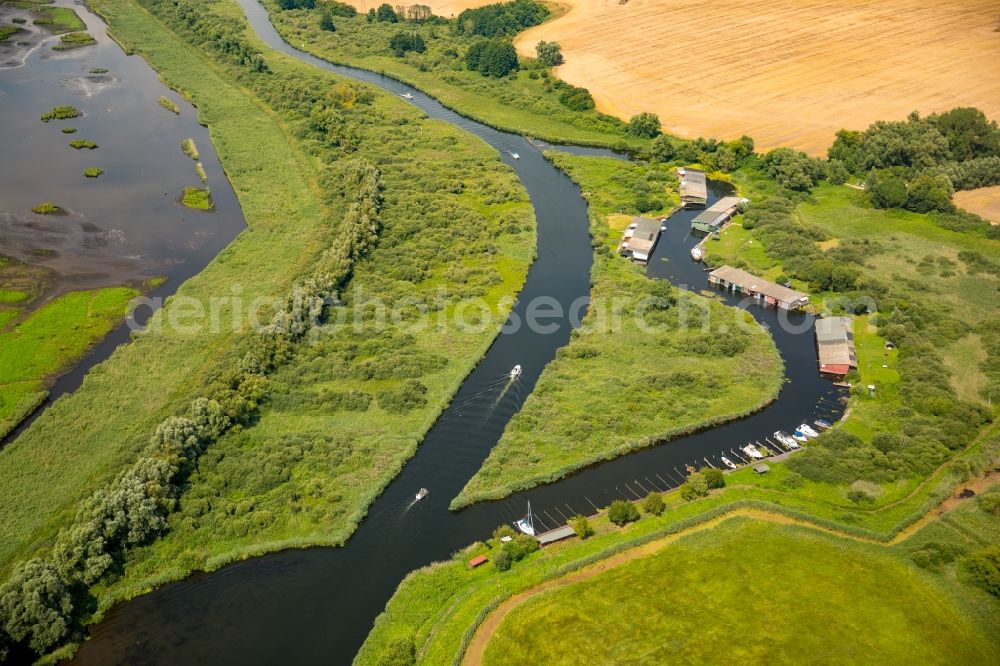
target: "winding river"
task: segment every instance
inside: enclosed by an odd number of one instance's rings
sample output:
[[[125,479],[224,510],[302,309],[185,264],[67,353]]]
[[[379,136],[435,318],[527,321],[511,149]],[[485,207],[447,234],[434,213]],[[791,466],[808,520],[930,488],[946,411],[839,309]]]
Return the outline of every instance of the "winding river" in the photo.
[[[538,523],[551,527],[574,513],[589,513],[619,497],[634,498],[645,488],[677,486],[684,464],[713,460],[739,446],[816,417],[838,418],[840,390],[818,377],[809,315],[786,315],[783,323],[775,311],[746,304],[753,316],[771,331],[787,368],[787,381],[776,401],[753,416],[588,468],[569,478],[495,502],[478,504],[453,514],[447,505],[479,467],[559,347],[567,343],[572,327],[565,317],[554,334],[539,335],[523,327],[499,336],[405,467],[380,496],[345,547],[285,551],[230,565],[213,574],[198,574],[113,608],[74,659],[81,664],[186,664],[349,663],[401,579],[410,572],[489,535],[497,525],[522,516],[530,499]],[[578,188],[525,138],[496,130],[458,115],[414,88],[374,73],[332,64],[286,45],[270,23],[265,9],[254,0],[239,0],[253,28],[270,47],[328,71],[362,80],[397,94],[412,93],[412,102],[433,117],[453,124],[489,143],[516,172],[531,196],[538,223],[538,253],[513,314],[523,318],[527,302],[540,295],[554,297],[565,308],[588,293],[591,258],[586,206]],[[688,256],[696,240],[687,233],[693,210],[673,216],[649,264],[649,275],[697,290],[708,288],[705,274]],[[526,369],[513,389],[500,396],[498,382],[516,362]],[[604,150],[560,147],[577,154],[612,155]],[[431,495],[414,505],[414,491],[427,486]],[[721,184],[710,189],[712,201],[725,192]],[[730,305],[745,305],[729,297]]]

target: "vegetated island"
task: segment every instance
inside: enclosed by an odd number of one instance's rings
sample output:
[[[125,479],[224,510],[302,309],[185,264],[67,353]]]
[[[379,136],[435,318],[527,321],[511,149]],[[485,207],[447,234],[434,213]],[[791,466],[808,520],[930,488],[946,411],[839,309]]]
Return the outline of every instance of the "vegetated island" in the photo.
[[[182,198],[182,204],[189,208],[201,210],[210,210],[214,207],[209,188],[200,188],[192,186],[184,187]]]
[[[32,212],[45,215],[54,214],[62,212],[61,208],[51,201],[47,201],[38,204],[32,207]]]
[[[81,112],[74,107],[69,105],[55,106],[49,111],[41,115],[41,121],[47,123],[55,119],[69,119],[78,117]]]
[[[103,174],[104,170],[98,167],[89,167],[84,170],[84,175],[88,178],[97,178]]]
[[[196,144],[193,138],[187,138],[182,141],[181,146],[183,153],[195,161],[198,161],[200,157]]]
[[[165,96],[160,96],[158,102],[162,107],[176,114],[180,114],[180,109],[178,105],[172,100]]]
[[[81,139],[69,141],[69,145],[73,148],[78,150],[82,149],[93,150],[98,148],[98,144],[90,140]]]
[[[87,32],[74,32],[61,35],[59,44],[53,46],[53,50],[67,50],[95,44],[96,40]]]

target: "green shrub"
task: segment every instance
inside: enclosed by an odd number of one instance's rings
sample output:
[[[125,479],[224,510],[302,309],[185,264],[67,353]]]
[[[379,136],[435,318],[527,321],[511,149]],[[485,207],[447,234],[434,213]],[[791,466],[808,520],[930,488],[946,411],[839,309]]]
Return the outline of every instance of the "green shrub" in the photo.
[[[559,95],[559,102],[564,106],[575,111],[585,111],[595,108],[595,102],[590,92],[586,88],[570,86]]]
[[[608,516],[610,521],[619,526],[623,526],[630,522],[638,521],[640,517],[639,511],[633,503],[623,500],[615,500],[611,505],[608,512]]]
[[[509,552],[505,549],[501,548],[491,559],[494,567],[499,571],[506,571],[510,569],[513,563],[513,560]]]
[[[89,140],[79,139],[68,142],[70,146],[77,150],[84,149],[92,150],[97,148],[99,146],[94,142]]]
[[[69,134],[76,133],[77,129],[73,127],[65,127],[61,128],[61,133]]]
[[[659,493],[653,492],[646,497],[643,503],[643,508],[646,512],[656,516],[661,515],[665,509],[665,504],[661,494]]]
[[[962,561],[962,569],[973,583],[995,596],[1000,596],[1000,546],[994,545],[988,545],[983,548],[971,554]]]
[[[594,534],[594,530],[587,519],[587,518],[581,515],[577,515],[570,520],[570,524],[576,535],[581,539],[586,539]]]
[[[704,478],[709,489],[716,489],[725,487],[726,481],[724,473],[719,469],[709,467],[701,471],[701,473]]]
[[[183,153],[193,160],[198,161],[200,156],[197,147],[193,138],[187,138],[182,141],[181,145]]]
[[[469,70],[477,71],[484,76],[490,76],[496,78],[501,78],[518,69],[519,65],[517,55],[512,43],[504,40],[495,39],[476,41],[467,51],[465,61]]]
[[[96,167],[89,167],[84,170],[85,177],[90,178],[96,178],[103,174],[103,169]]]
[[[396,57],[402,57],[408,52],[424,53],[426,50],[426,45],[424,39],[420,34],[413,32],[403,32],[401,31],[396,33],[390,38],[389,47],[393,52]]]
[[[544,65],[550,67],[559,65],[563,63],[563,56],[561,52],[561,48],[558,42],[547,42],[543,40],[538,42],[536,46],[536,55],[539,62]]]
[[[635,115],[629,120],[628,127],[628,132],[635,136],[645,138],[653,138],[661,135],[661,124],[657,115],[653,113],[644,112]]]
[[[687,501],[691,501],[708,495],[709,491],[708,484],[703,474],[697,471],[696,473],[690,474],[685,482],[680,488],[681,497]]]

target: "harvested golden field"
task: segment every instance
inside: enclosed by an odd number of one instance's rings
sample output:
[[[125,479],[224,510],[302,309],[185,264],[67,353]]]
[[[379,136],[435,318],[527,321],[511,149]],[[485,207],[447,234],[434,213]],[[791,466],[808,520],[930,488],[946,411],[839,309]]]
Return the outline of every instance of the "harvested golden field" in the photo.
[[[786,145],[823,155],[838,128],[863,128],[876,119],[901,119],[914,109],[924,113],[960,106],[977,106],[993,118],[1000,117],[1000,32],[995,31],[1000,13],[996,0],[864,0],[833,2],[826,0],[753,0],[737,3],[709,0],[631,0],[623,6],[616,0],[565,0],[571,11],[554,21],[529,30],[518,38],[519,51],[530,52],[539,39],[559,41],[567,58],[558,75],[569,82],[589,88],[603,111],[625,118],[643,110],[658,112],[667,131],[687,138],[700,135],[730,138],[749,133],[763,149]]]
[[[1000,9],[997,0],[751,0],[741,3],[719,0],[628,0],[557,0],[570,10],[556,19],[523,33],[516,41],[520,53],[531,56],[539,39],[559,41],[567,61],[557,72],[565,81],[590,88],[601,110],[625,119],[640,111],[658,112],[666,131],[683,137],[708,136],[733,138],[749,133],[762,149],[788,145],[822,156],[839,127],[859,129],[878,119],[903,119],[912,109],[925,113],[961,106],[978,106],[992,118],[1000,118],[1000,32],[996,32]],[[445,17],[469,6],[487,4],[487,0],[423,0]]]
[[[1000,224],[1000,185],[972,190],[956,192],[954,196],[954,201],[956,205],[970,212],[975,213],[995,224]]]

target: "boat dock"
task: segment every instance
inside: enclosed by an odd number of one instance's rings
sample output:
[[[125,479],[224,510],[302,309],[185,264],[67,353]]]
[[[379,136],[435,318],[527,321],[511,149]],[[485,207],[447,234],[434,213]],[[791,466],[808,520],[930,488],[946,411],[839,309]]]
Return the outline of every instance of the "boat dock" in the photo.
[[[709,273],[709,283],[715,286],[737,294],[744,294],[761,301],[766,304],[787,310],[797,310],[803,308],[809,304],[809,298],[807,294],[770,282],[743,270],[727,266],[723,266]]]
[[[691,231],[707,235],[719,229],[737,213],[740,205],[749,202],[746,198],[733,196],[722,198],[695,217],[691,224]]]
[[[822,376],[837,380],[843,380],[850,370],[857,368],[857,361],[851,317],[825,317],[815,320],[815,333],[818,351],[819,371]]]
[[[640,216],[636,216],[625,231],[619,249],[619,253],[640,262],[647,262],[653,251],[660,235],[662,222],[657,219],[653,219]]]
[[[682,207],[686,208],[702,206],[706,205],[708,197],[706,177],[704,171],[696,169],[682,167],[677,169],[677,173],[679,178],[679,191]]]

